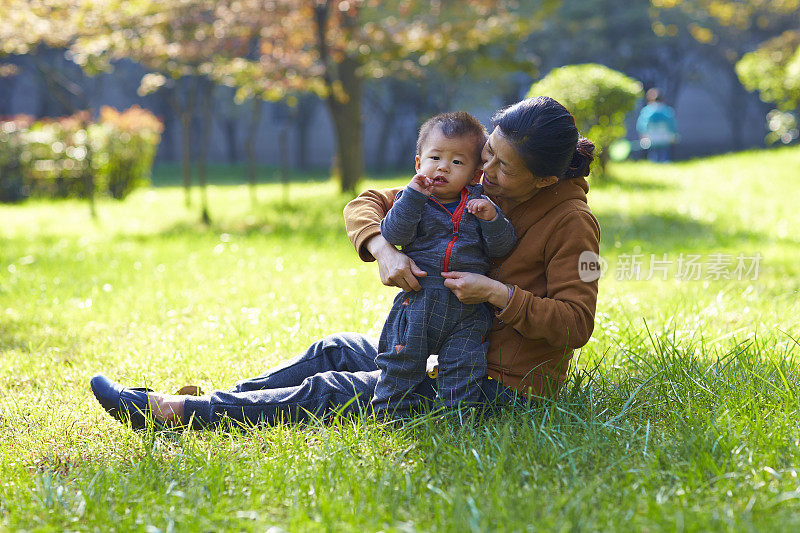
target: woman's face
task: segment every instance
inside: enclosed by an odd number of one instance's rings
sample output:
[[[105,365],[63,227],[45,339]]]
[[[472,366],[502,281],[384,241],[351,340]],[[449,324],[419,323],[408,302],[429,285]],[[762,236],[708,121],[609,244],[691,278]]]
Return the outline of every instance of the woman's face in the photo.
[[[537,178],[529,171],[521,157],[511,143],[502,133],[499,128],[495,128],[488,138],[482,152],[483,168],[482,184],[486,194],[502,200],[504,204],[512,207],[527,200],[537,193],[540,189],[557,181],[556,177]]]

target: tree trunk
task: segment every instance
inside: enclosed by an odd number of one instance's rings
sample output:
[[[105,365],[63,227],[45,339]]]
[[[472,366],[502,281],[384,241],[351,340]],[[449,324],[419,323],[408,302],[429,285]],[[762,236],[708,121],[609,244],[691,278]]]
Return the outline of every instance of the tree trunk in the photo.
[[[597,179],[601,181],[605,179],[607,175],[606,173],[607,165],[610,159],[610,156],[608,152],[608,148],[607,147],[601,151],[597,159],[598,161],[599,170],[596,175]]]
[[[395,157],[393,167],[397,169],[411,168],[409,166],[412,162],[416,149],[417,127],[412,128],[404,128],[405,131],[401,131],[395,130],[395,133],[397,141],[395,150]]]
[[[361,107],[362,81],[358,72],[359,63],[357,57],[346,55],[337,63],[330,53],[327,34],[327,26],[331,8],[331,0],[321,3],[317,3],[314,9],[317,37],[317,48],[324,71],[323,76],[328,93],[326,98],[336,133],[338,166],[341,182],[341,191],[350,193],[354,192],[357,184],[363,173],[363,152],[361,128]],[[345,14],[342,24],[346,31],[356,26],[356,19]]]
[[[261,118],[263,105],[263,100],[257,96],[253,100],[253,108],[250,122],[248,128],[248,132],[246,140],[245,148],[248,164],[248,176],[252,205],[257,204],[257,194],[256,190],[257,182],[257,164],[255,150],[256,139]]]
[[[397,129],[397,120],[403,99],[407,96],[408,88],[407,84],[394,80],[389,80],[385,90],[386,100],[382,98],[382,93],[375,96],[370,113],[381,117],[381,125],[377,139],[375,169],[379,172],[384,172],[394,165],[394,161],[389,159],[389,154],[397,152],[403,144],[401,132]]]
[[[191,130],[192,114],[191,110],[187,108],[182,110],[180,114],[182,127],[182,137],[181,152],[183,183],[185,194],[185,204],[187,208],[190,207],[192,202],[191,197],[192,173],[191,160]]]
[[[162,158],[168,160],[178,160],[180,156],[177,151],[177,144],[175,141],[175,136],[178,130],[178,118],[179,114],[172,104],[174,97],[175,87],[165,87],[154,95],[157,99],[157,103],[154,112],[159,116],[163,117],[164,128],[160,144],[158,150]]]
[[[283,200],[286,205],[289,201],[289,161],[288,142],[290,131],[290,121],[286,120],[280,130],[279,141],[280,163],[280,172],[283,191]]]
[[[74,114],[79,110],[88,107],[84,88],[73,81],[62,71],[65,67],[63,61],[56,53],[57,51],[39,46],[29,55],[35,69],[47,90],[41,96],[39,107],[40,116],[49,117]],[[76,103],[77,99],[81,104]]]
[[[362,82],[357,73],[358,62],[353,58],[347,57],[338,65],[340,82],[345,95],[336,94],[334,90],[328,96],[327,101],[336,133],[338,162],[339,166],[342,192],[350,193],[355,192],[356,186],[363,174],[363,156],[361,106],[361,98]]]
[[[310,126],[314,118],[317,105],[317,100],[315,96],[304,95],[300,97],[294,116],[296,139],[295,147],[296,161],[298,168],[305,170],[309,169],[308,156],[308,138],[310,130]]]
[[[747,93],[742,86],[735,72],[732,64],[728,75],[730,82],[730,89],[727,114],[729,118],[733,145],[735,150],[740,150],[744,148],[744,127],[747,105]]]
[[[456,82],[445,79],[443,82],[443,89],[441,95],[441,103],[440,112],[445,112],[453,108],[453,103],[456,94],[461,84]]]
[[[181,139],[181,157],[182,165],[183,183],[185,194],[185,204],[187,208],[191,207],[191,189],[192,181],[191,148],[192,130],[191,126],[195,100],[196,85],[191,80],[187,79],[186,83],[184,101],[182,105],[177,90],[173,92],[171,102],[173,107],[180,118],[182,132]]]
[[[83,172],[83,181],[84,191],[87,197],[89,204],[91,218],[95,221],[98,219],[96,207],[95,194],[95,181],[91,162],[93,158],[91,143],[87,142],[85,145],[87,152],[84,159],[85,168]],[[90,124],[86,123],[81,126],[86,130]]]
[[[212,115],[214,83],[207,79],[201,79],[201,106],[202,122],[200,152],[198,155],[198,181],[201,191],[201,221],[208,226],[211,222],[208,206],[207,189],[207,159],[210,146],[210,141],[212,122]]]
[[[91,218],[96,221],[98,220],[97,214],[95,196],[95,186],[94,177],[90,169],[84,170],[83,179],[83,186],[88,199],[90,214]]]
[[[13,110],[12,105],[12,98],[14,94],[17,81],[17,75],[7,77],[0,77],[0,115],[11,115]],[[16,66],[16,61],[11,61],[5,60],[5,62]]]
[[[233,164],[239,161],[237,134],[236,136],[237,126],[237,121],[235,117],[226,116],[223,121],[223,126],[225,133],[225,137],[227,152],[227,158],[229,163]]]
[[[377,147],[376,151],[377,155],[375,168],[379,172],[385,172],[389,166],[389,161],[387,155],[390,153],[389,148],[389,140],[397,136],[397,130],[395,126],[397,116],[396,111],[396,106],[390,104],[390,106],[383,115],[383,119],[378,136]]]

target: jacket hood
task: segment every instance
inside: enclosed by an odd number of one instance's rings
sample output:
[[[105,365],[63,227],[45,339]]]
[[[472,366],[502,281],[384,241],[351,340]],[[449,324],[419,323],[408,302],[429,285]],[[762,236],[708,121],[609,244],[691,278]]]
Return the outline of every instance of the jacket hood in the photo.
[[[564,180],[543,189],[526,201],[516,206],[505,214],[512,220],[527,227],[542,218],[551,210],[562,203],[575,200],[587,204],[587,195],[589,188],[586,178],[574,178],[568,180]]]

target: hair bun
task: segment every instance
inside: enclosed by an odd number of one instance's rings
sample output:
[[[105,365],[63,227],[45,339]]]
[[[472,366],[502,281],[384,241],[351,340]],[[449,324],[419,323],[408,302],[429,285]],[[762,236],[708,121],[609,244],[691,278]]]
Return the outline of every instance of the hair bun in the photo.
[[[565,173],[564,177],[568,179],[588,176],[590,172],[590,166],[594,158],[594,154],[595,146],[591,141],[583,137],[579,137],[575,152]]]

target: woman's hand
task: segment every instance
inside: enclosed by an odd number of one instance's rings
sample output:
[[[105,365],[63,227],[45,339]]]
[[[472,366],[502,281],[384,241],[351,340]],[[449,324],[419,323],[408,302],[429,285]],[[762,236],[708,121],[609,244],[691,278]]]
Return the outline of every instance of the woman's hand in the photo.
[[[385,285],[398,287],[405,291],[419,291],[421,287],[416,277],[423,277],[428,274],[419,268],[409,257],[400,252],[381,235],[377,235],[365,243],[366,248],[375,258],[378,264],[381,282]]]
[[[453,292],[460,301],[466,304],[474,304],[488,302],[498,308],[503,308],[508,304],[509,298],[509,291],[507,286],[501,282],[479,274],[463,272],[444,272],[440,275],[445,278],[444,285]]]

